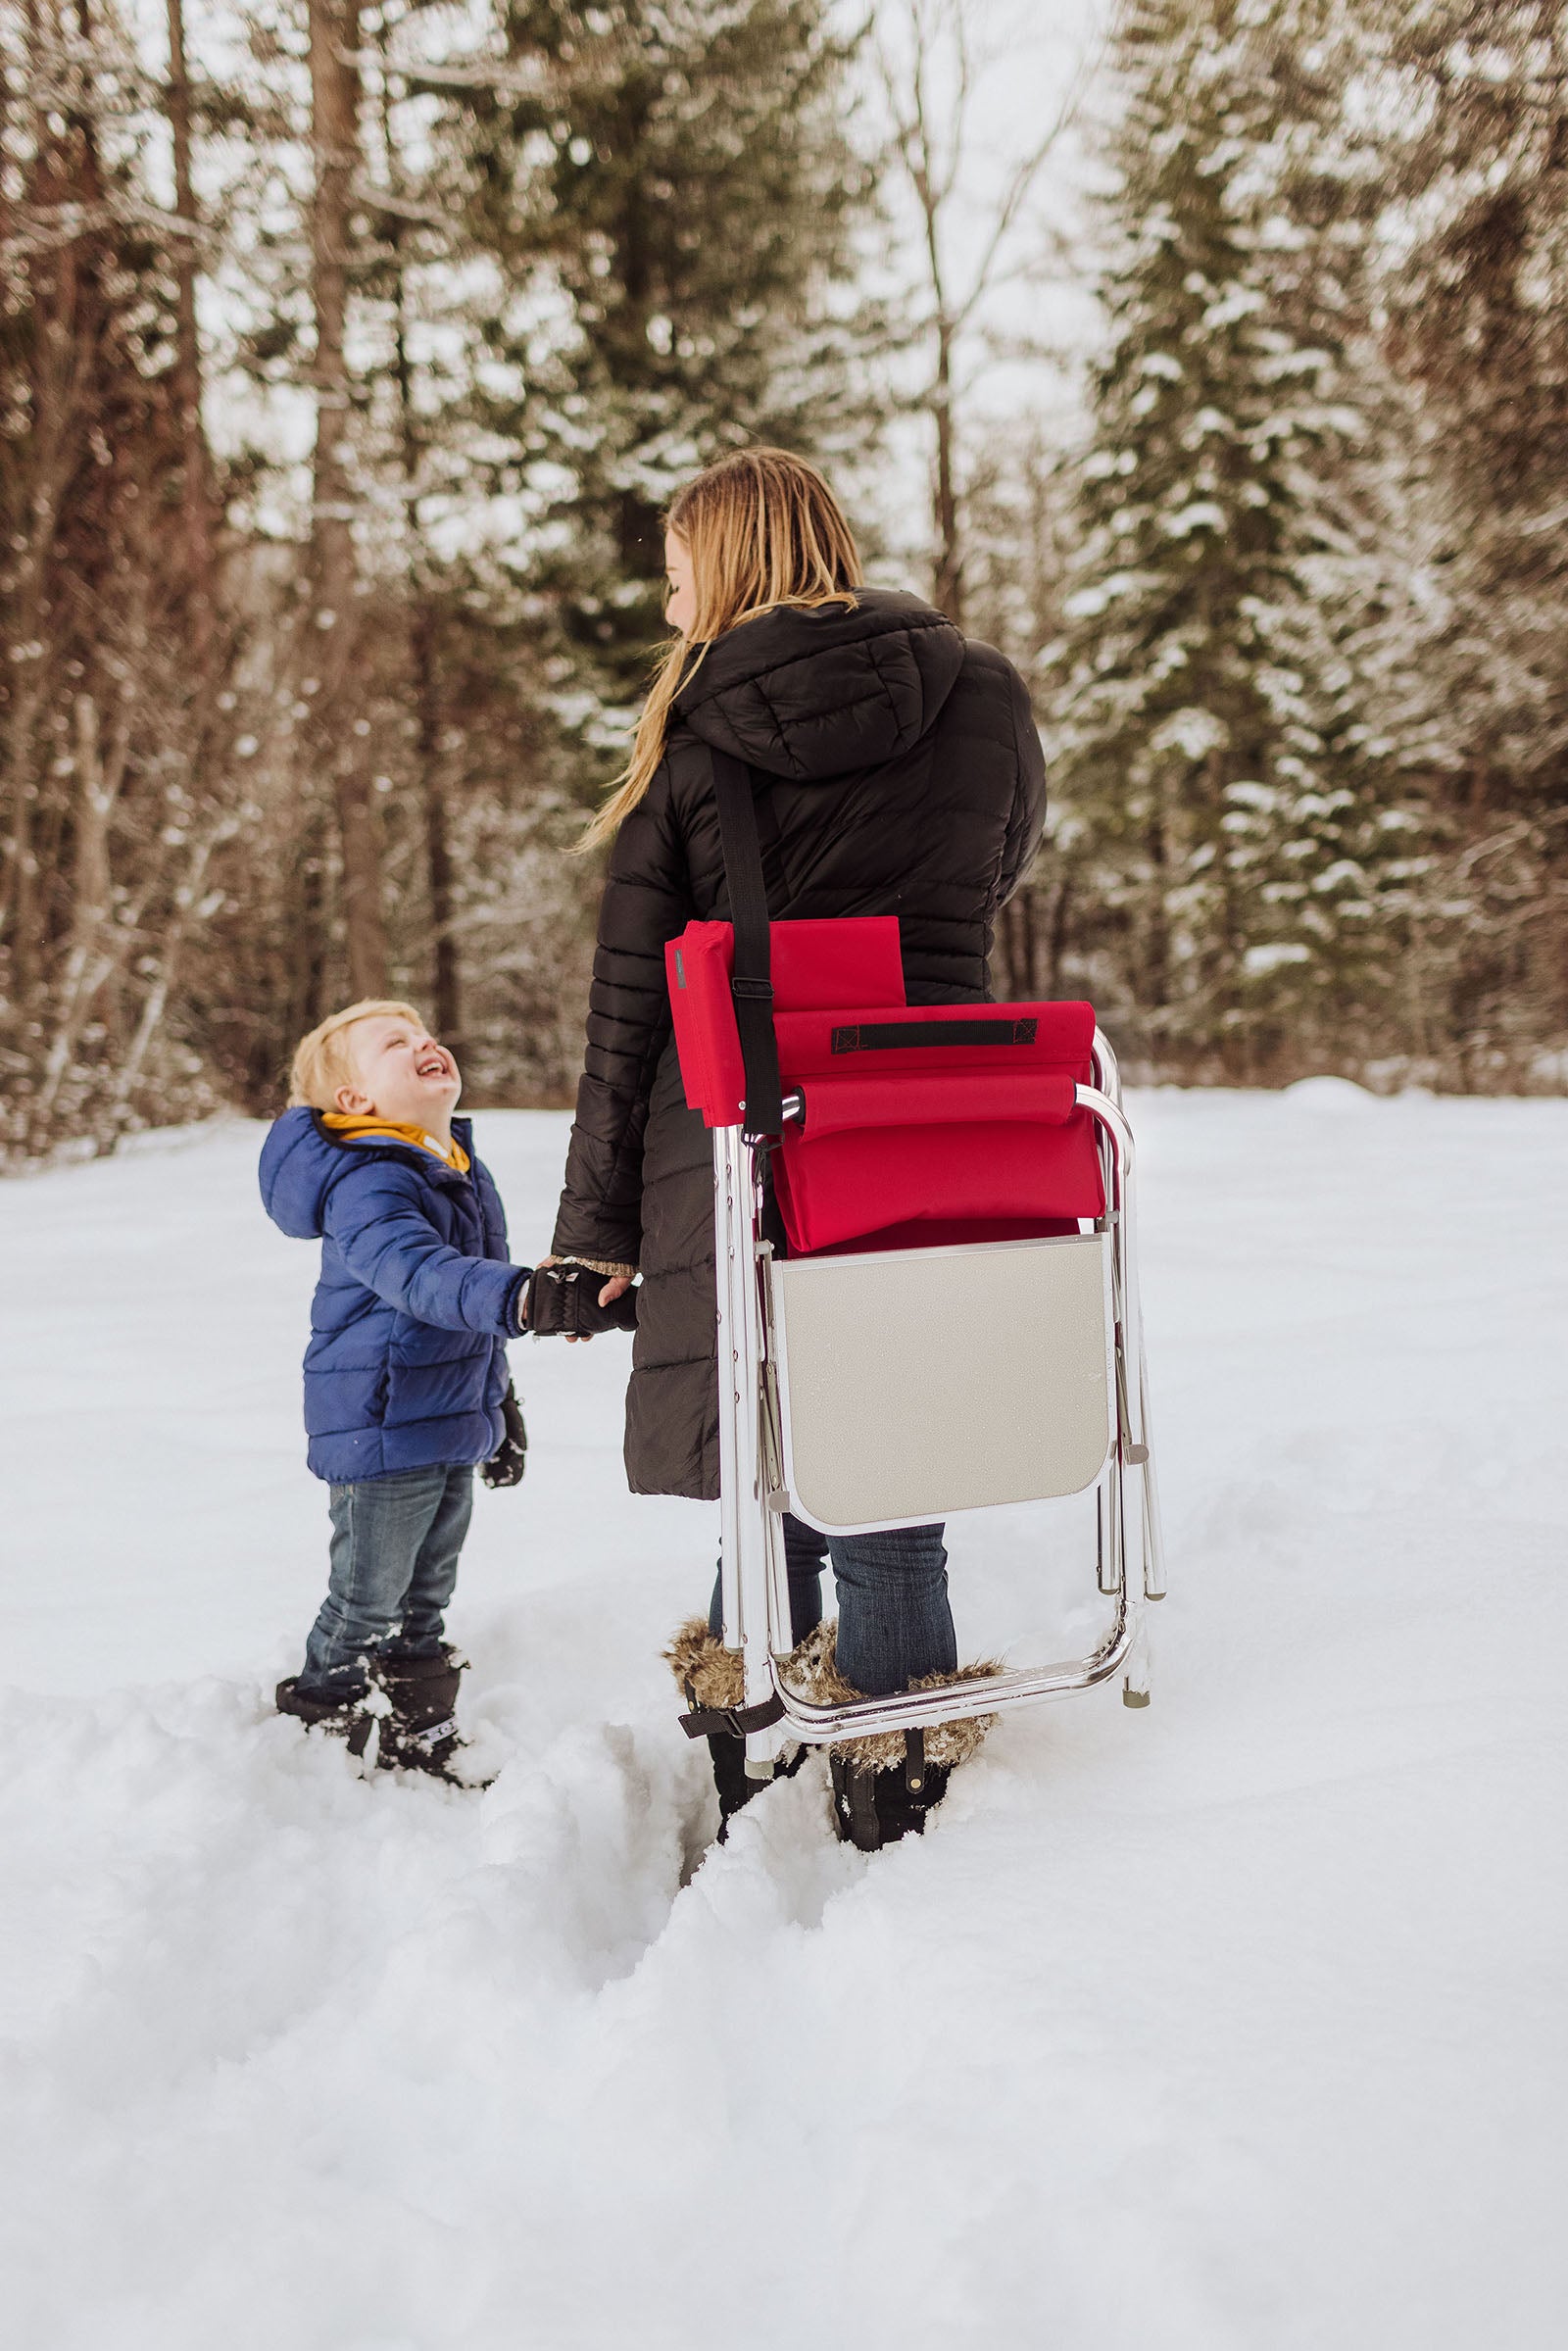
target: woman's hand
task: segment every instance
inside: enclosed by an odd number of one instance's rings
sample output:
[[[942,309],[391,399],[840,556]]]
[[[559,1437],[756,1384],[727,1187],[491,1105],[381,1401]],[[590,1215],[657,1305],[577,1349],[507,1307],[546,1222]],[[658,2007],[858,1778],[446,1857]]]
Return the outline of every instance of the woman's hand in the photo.
[[[606,1281],[599,1294],[597,1302],[602,1309],[618,1300],[632,1286],[635,1275],[614,1276]],[[553,1253],[538,1259],[539,1266],[546,1267],[567,1261]],[[567,1337],[566,1344],[590,1344],[592,1334]]]
[[[606,1281],[598,1296],[598,1303],[601,1308],[606,1307],[621,1298],[631,1288],[635,1277],[629,1276],[616,1276]],[[591,1344],[592,1333],[568,1339],[567,1344]]]
[[[633,1286],[634,1276],[615,1276],[606,1281],[598,1296],[598,1303],[601,1308],[605,1308],[621,1298]],[[583,1334],[578,1337],[568,1338],[567,1344],[591,1344],[592,1334]]]

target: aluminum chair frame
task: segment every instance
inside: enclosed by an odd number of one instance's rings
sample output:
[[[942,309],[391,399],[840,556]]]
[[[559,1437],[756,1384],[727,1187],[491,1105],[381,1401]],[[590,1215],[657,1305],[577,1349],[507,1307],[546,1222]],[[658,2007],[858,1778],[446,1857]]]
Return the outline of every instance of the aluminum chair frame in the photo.
[[[824,1743],[873,1732],[910,1730],[1085,1690],[1123,1675],[1125,1703],[1145,1706],[1150,1690],[1146,1604],[1164,1596],[1163,1547],[1150,1423],[1147,1361],[1138,1286],[1134,1141],[1122,1108],[1119,1071],[1109,1043],[1097,1029],[1092,1053],[1095,1084],[1076,1088],[1076,1102],[1096,1123],[1106,1205],[1095,1228],[1112,1235],[1113,1441],[1095,1483],[1099,1588],[1114,1604],[1106,1636],[1089,1655],[1043,1667],[957,1679],[941,1687],[836,1705],[819,1705],[794,1692],[779,1669],[793,1646],[782,1528],[785,1498],[777,1383],[769,1377],[774,1351],[765,1270],[772,1246],[761,1237],[762,1187],[760,1157],[740,1125],[713,1129],[718,1326],[722,1639],[726,1649],[742,1654],[746,1709],[781,1704],[783,1717],[746,1737],[748,1774],[769,1779],[787,1745]],[[785,1102],[786,1117],[799,1110],[798,1095]]]

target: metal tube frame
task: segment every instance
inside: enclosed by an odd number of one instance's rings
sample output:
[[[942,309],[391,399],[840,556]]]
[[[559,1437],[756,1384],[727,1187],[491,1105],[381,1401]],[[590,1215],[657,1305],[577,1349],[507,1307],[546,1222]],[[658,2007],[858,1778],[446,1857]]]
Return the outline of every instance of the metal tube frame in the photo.
[[[754,1707],[778,1694],[783,1720],[747,1737],[747,1770],[753,1777],[770,1778],[783,1749],[793,1742],[819,1743],[873,1732],[914,1729],[1093,1689],[1123,1671],[1127,1703],[1148,1703],[1148,1647],[1143,1605],[1164,1594],[1162,1538],[1151,1445],[1147,1364],[1138,1289],[1133,1137],[1120,1105],[1120,1075],[1109,1043],[1097,1029],[1093,1051],[1094,1085],[1076,1088],[1076,1102],[1095,1121],[1104,1183],[1104,1227],[1111,1231],[1115,1437],[1096,1488],[1100,1586],[1115,1604],[1106,1638],[1089,1656],[1044,1667],[956,1680],[943,1687],[825,1707],[799,1696],[778,1670],[793,1646],[783,1542],[781,1447],[762,1276],[761,1169],[740,1125],[714,1130],[722,1609],[724,1645],[744,1658],[744,1703]],[[1137,1481],[1136,1508],[1129,1512],[1128,1478]]]

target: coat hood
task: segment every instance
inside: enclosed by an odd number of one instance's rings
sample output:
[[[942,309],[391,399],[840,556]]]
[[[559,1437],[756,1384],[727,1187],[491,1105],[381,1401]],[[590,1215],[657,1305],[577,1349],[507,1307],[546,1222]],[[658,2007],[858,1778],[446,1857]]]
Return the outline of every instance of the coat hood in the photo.
[[[674,715],[702,740],[767,773],[800,782],[822,780],[888,762],[929,732],[961,671],[965,642],[954,623],[910,594],[862,589],[852,606],[774,610],[711,641],[695,674],[674,699]]]
[[[273,1122],[262,1149],[259,1171],[262,1201],[270,1217],[291,1238],[318,1239],[324,1228],[325,1200],[332,1186],[352,1162],[353,1155],[379,1156],[388,1151],[425,1168],[434,1181],[446,1173],[433,1155],[396,1143],[372,1146],[338,1143],[326,1134],[310,1106],[290,1108]],[[472,1157],[470,1121],[453,1119],[452,1133]]]

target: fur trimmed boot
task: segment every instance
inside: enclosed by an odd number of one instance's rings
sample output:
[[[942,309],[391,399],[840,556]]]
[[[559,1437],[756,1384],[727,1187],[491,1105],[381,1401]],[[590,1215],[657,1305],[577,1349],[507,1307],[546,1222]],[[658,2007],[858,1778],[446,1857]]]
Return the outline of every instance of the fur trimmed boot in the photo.
[[[952,1770],[977,1752],[997,1717],[983,1715],[936,1725],[929,1733],[882,1732],[836,1744],[830,1749],[834,1826],[839,1838],[869,1851],[923,1831],[926,1813],[945,1796]],[[692,1710],[739,1708],[744,1700],[742,1660],[711,1633],[706,1619],[693,1618],[679,1628],[663,1654]],[[780,1667],[789,1685],[816,1704],[845,1704],[865,1696],[839,1673],[836,1660],[836,1623],[828,1621],[809,1632]],[[721,1811],[720,1842],[731,1816],[768,1783],[750,1780],[744,1772],[744,1739],[734,1733],[708,1737]],[[932,1689],[1001,1670],[995,1662],[980,1661],[954,1675],[938,1674],[914,1682],[913,1689]],[[783,1777],[798,1771],[808,1750],[802,1746],[784,1769]]]
[[[703,1618],[692,1618],[677,1629],[663,1654],[691,1711],[739,1709],[744,1703],[743,1662],[740,1654],[727,1650]],[[717,1842],[724,1843],[731,1818],[771,1782],[751,1778],[745,1768],[745,1738],[737,1732],[721,1732],[706,1737],[721,1814]],[[801,1746],[777,1771],[774,1778],[792,1777],[806,1759],[807,1749]]]
[[[997,1719],[992,1714],[938,1724],[928,1732],[879,1732],[835,1744],[830,1751],[835,1830],[841,1840],[872,1852],[910,1834],[922,1834],[927,1813],[944,1798],[953,1769],[975,1754]],[[803,1642],[791,1661],[791,1680],[816,1704],[845,1704],[864,1697],[838,1670],[836,1656],[836,1624],[826,1622]],[[911,1683],[914,1690],[943,1688],[956,1680],[999,1672],[997,1663],[982,1660],[956,1674],[935,1674]]]
[[[298,1677],[289,1677],[275,1687],[274,1701],[277,1712],[299,1719],[308,1729],[318,1729],[329,1736],[344,1738],[350,1753],[358,1759],[366,1756],[379,1718],[368,1688],[342,1699],[319,1696],[300,1690]]]
[[[874,1851],[910,1834],[923,1834],[926,1813],[939,1803],[947,1790],[952,1767],[925,1764],[918,1732],[910,1732],[908,1757],[903,1768],[879,1769],[856,1763],[837,1748],[830,1752],[834,1821],[837,1837],[863,1851]]]
[[[375,1664],[376,1679],[391,1704],[391,1714],[383,1721],[377,1763],[380,1768],[403,1767],[421,1771],[454,1785],[466,1785],[451,1766],[462,1745],[454,1711],[466,1662],[450,1644],[445,1644],[431,1656],[404,1658],[383,1655]]]

